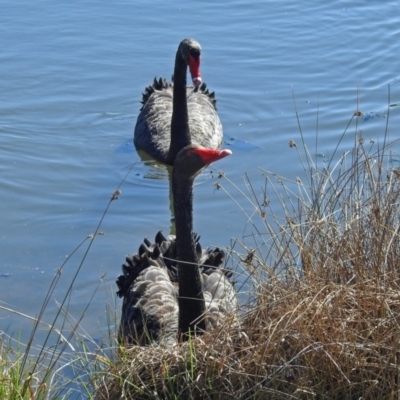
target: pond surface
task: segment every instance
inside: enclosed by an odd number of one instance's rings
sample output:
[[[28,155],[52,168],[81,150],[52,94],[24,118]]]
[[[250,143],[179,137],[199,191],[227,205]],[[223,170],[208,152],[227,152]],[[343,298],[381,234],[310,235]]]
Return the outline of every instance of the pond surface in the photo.
[[[81,325],[93,339],[100,340],[107,336],[106,303],[120,307],[120,300],[115,299],[115,282],[125,255],[135,252],[144,237],[152,238],[160,228],[167,234],[171,227],[168,176],[163,166],[141,160],[132,144],[133,130],[140,107],[141,93],[155,76],[171,77],[177,44],[185,37],[194,37],[202,44],[202,78],[217,95],[219,114],[224,127],[226,145],[234,154],[205,171],[195,183],[195,229],[201,235],[203,245],[229,246],[231,238],[241,238],[246,232],[246,215],[224,191],[215,189],[218,172],[223,171],[241,190],[247,190],[243,177],[247,172],[256,191],[264,184],[259,167],[293,179],[304,170],[295,151],[287,146],[290,140],[301,142],[295,110],[299,113],[302,130],[311,154],[321,162],[332,154],[349,120],[358,108],[364,112],[357,128],[364,139],[382,142],[387,120],[389,82],[391,105],[400,104],[400,87],[397,83],[400,61],[400,31],[398,2],[336,1],[323,3],[290,1],[232,1],[228,3],[203,2],[123,1],[106,2],[42,0],[36,1],[3,1],[0,23],[0,305],[33,317],[37,315],[56,271],[82,240],[95,231],[113,192],[122,182],[120,199],[112,203],[100,228],[104,235],[96,238],[74,284],[69,311],[74,318],[79,318],[94,291],[98,289]],[[88,241],[71,258],[65,266],[44,318],[49,323],[63,298],[87,247]],[[33,324],[29,319],[6,310],[0,310],[0,330],[26,340]],[[393,106],[390,113],[389,130],[391,140],[399,137],[399,107]],[[339,146],[338,155],[352,147],[355,129],[353,124]],[[36,340],[46,333],[41,329]],[[232,197],[240,197],[232,188]]]

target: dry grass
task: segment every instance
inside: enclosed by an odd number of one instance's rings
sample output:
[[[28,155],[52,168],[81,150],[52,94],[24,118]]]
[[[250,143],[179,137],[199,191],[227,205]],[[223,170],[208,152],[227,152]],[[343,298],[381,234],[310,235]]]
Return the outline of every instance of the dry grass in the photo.
[[[363,139],[356,135],[354,148],[334,162],[317,169],[304,142],[301,152],[294,142],[290,142],[291,151],[297,151],[304,164],[305,178],[284,179],[264,170],[265,188],[258,196],[248,180],[249,194],[242,193],[252,206],[252,214],[248,216],[252,233],[236,243],[232,255],[243,267],[252,283],[252,302],[244,312],[242,325],[210,332],[172,349],[157,347],[121,349],[120,361],[99,377],[97,396],[101,399],[182,399],[400,399],[400,221],[399,216],[400,194],[400,172],[389,167],[390,147],[385,142],[379,149],[373,142],[366,145]],[[218,185],[233,197],[231,183],[226,177]],[[360,114],[355,113],[349,124],[355,123]],[[277,201],[282,211],[276,214]]]

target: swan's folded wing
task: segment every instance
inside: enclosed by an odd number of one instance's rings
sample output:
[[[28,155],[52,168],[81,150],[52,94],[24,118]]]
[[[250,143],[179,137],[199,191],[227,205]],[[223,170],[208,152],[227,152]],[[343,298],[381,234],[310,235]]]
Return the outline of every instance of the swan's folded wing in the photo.
[[[171,281],[166,270],[155,266],[150,266],[142,271],[137,278],[124,298],[123,302],[120,329],[120,341],[125,344],[137,344],[142,345],[154,342],[166,344],[174,344],[176,341],[176,335],[178,328],[178,316],[177,289]]]
[[[117,293],[123,300],[119,337],[120,342],[127,345],[138,344],[142,345],[154,342],[172,344],[176,342],[176,336],[178,329],[178,316],[177,289],[174,285],[177,281],[177,272],[172,262],[164,260],[164,256],[168,258],[174,255],[174,238],[165,238],[160,231],[156,236],[155,244],[146,238],[140,246],[137,254],[126,257],[126,261],[122,267],[123,274],[118,277],[117,284],[119,289]]]
[[[134,132],[134,142],[137,147],[145,151],[157,159],[165,158],[168,154],[170,143],[171,134],[172,102],[172,87],[170,86],[161,90],[154,90],[146,99],[138,116]]]
[[[236,292],[234,288],[234,282],[231,280],[233,273],[229,268],[222,268],[225,260],[225,252],[218,248],[210,248],[203,252],[200,268],[202,281],[203,290],[206,306],[206,320],[207,330],[220,326],[225,323],[238,323],[238,304]]]
[[[199,90],[193,90],[188,96],[187,100],[188,104],[189,123],[191,136],[193,144],[197,144],[207,148],[216,149],[221,146],[223,138],[223,129],[214,104],[215,99],[210,99],[209,95]]]
[[[202,274],[203,284],[203,292],[206,305],[206,320],[207,330],[209,330],[225,324],[237,323],[237,316],[238,306],[236,293],[232,284],[226,276],[221,270],[217,270],[209,274]]]

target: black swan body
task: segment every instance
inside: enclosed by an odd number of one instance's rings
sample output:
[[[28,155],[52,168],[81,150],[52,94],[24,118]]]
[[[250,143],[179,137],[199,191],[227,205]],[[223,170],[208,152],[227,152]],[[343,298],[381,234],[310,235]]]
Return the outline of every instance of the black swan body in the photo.
[[[238,305],[235,291],[231,279],[232,271],[222,268],[225,253],[217,248],[202,251],[198,239],[193,232],[193,180],[206,165],[232,154],[229,150],[218,150],[208,149],[194,145],[189,145],[179,152],[173,168],[172,181],[176,230],[176,237],[172,236],[165,238],[159,231],[153,245],[147,238],[140,247],[138,254],[126,258],[126,263],[122,266],[123,274],[117,279],[118,294],[123,300],[119,338],[120,342],[126,345],[138,344],[143,345],[154,342],[171,345],[187,338],[189,333],[194,334],[214,328],[228,318],[234,317]]]
[[[210,93],[201,79],[200,70],[200,58],[201,48],[199,43],[192,39],[184,39],[179,45],[176,55],[173,79],[173,84],[161,78],[146,88],[142,98],[142,106],[136,124],[134,134],[134,143],[137,148],[143,150],[158,161],[172,165],[179,151],[191,143],[211,149],[217,149],[221,145],[223,136],[222,126],[216,111],[216,102],[214,92]],[[186,87],[186,78],[188,65],[194,86]]]

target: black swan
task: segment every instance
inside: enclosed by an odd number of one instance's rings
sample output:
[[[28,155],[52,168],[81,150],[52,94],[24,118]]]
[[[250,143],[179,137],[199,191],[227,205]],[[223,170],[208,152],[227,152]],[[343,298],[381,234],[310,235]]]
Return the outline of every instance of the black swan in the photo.
[[[205,84],[201,84],[200,67],[200,58],[201,48],[199,43],[192,39],[184,39],[180,44],[176,54],[173,83],[169,83],[164,79],[154,80],[154,83],[146,88],[142,98],[142,106],[136,124],[134,134],[134,143],[137,148],[143,150],[158,161],[166,164],[173,165],[175,159],[180,150],[192,143],[208,148],[217,149],[221,145],[223,136],[222,126],[216,111],[216,102],[214,93],[208,91]],[[194,86],[186,87],[186,78],[188,65]]]
[[[234,320],[238,305],[235,291],[231,282],[232,270],[222,268],[225,254],[219,248],[209,249],[202,253],[198,238],[193,232],[193,181],[204,167],[231,154],[231,150],[217,150],[200,147],[196,145],[189,145],[180,151],[173,166],[172,181],[176,230],[176,237],[172,236],[165,238],[159,231],[153,245],[147,238],[140,247],[138,254],[126,258],[126,263],[122,266],[123,274],[117,278],[118,295],[123,298],[121,321],[119,331],[119,342],[125,345],[139,344],[143,345],[155,342],[170,345],[176,344],[180,340],[185,340],[188,336],[216,327],[231,316]]]

